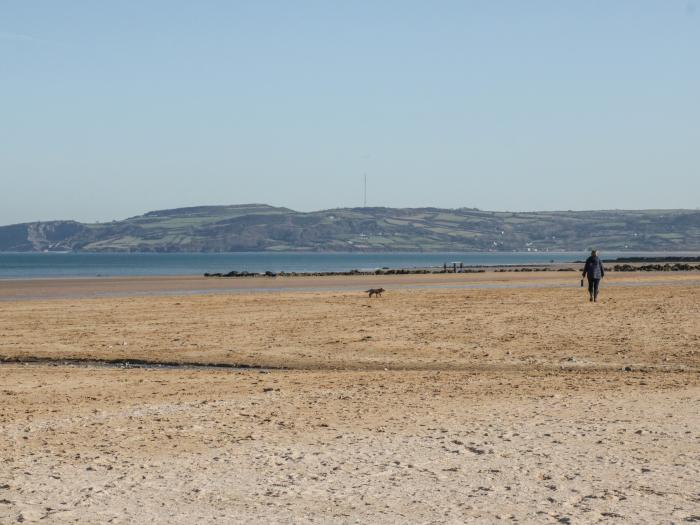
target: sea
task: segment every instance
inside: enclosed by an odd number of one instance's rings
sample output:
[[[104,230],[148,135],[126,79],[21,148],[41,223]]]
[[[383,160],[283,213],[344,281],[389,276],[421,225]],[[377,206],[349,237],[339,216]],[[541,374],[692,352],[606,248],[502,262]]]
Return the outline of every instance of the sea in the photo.
[[[360,270],[373,270],[381,268],[414,268],[441,267],[445,264],[461,263],[465,266],[525,265],[549,263],[573,263],[586,259],[588,252],[465,252],[375,253],[260,252],[212,253],[25,253],[0,253],[0,279],[52,278],[57,277],[136,276],[169,275],[201,275],[206,272],[210,273],[236,271],[261,272],[322,272]],[[601,252],[604,261],[622,257],[646,256],[653,257],[675,255],[698,256],[700,252]]]

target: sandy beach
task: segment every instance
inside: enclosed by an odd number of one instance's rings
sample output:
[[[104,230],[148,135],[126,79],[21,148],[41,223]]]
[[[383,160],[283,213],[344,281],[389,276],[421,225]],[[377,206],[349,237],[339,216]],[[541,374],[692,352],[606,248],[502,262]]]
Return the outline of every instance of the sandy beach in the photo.
[[[700,274],[612,274],[604,280],[600,303],[590,304],[574,273],[485,274],[290,279],[283,287],[278,280],[207,280],[200,278],[67,279],[0,282],[0,358],[6,361],[53,360],[42,363],[7,362],[0,366],[0,430],[5,444],[0,462],[0,522],[83,523],[307,523],[543,523],[687,523],[700,519]],[[60,364],[62,359],[244,365],[260,369],[151,369]],[[388,289],[381,299],[369,299],[361,290],[377,285]]]
[[[0,525],[211,525],[358,525],[567,524],[700,525],[700,103],[700,0],[641,2],[240,2],[36,2],[0,1],[0,179]]]

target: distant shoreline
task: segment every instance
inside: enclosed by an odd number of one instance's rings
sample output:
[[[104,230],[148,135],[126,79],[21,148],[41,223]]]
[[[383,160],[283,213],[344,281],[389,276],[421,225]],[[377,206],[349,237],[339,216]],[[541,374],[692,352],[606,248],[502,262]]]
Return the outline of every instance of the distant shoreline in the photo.
[[[341,272],[334,271],[304,272],[257,272],[239,271],[204,273],[204,278],[237,278],[320,277],[383,276],[388,275],[431,275],[460,274],[518,272],[575,272],[579,270],[573,266],[584,264],[582,260],[570,264],[560,263],[548,263],[525,265],[520,264],[506,265],[486,265],[454,266],[422,268],[385,268],[374,270],[353,270]],[[673,272],[700,271],[700,264],[693,266],[688,261],[700,263],[700,257],[687,257],[681,260],[649,257],[651,258],[620,258],[603,262],[608,265],[607,271],[626,272],[648,271],[659,272]],[[652,262],[657,264],[643,264]]]

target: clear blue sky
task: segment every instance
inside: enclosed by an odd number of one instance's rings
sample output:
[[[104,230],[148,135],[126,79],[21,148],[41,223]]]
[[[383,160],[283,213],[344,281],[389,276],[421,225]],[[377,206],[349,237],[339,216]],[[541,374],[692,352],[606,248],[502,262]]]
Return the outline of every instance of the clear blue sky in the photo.
[[[362,174],[368,173],[368,205],[467,207],[506,210],[699,207],[700,195],[700,5],[693,1],[498,1],[158,1],[0,0],[0,224],[45,219],[113,220],[155,209],[192,205],[261,202],[303,210],[362,205]]]

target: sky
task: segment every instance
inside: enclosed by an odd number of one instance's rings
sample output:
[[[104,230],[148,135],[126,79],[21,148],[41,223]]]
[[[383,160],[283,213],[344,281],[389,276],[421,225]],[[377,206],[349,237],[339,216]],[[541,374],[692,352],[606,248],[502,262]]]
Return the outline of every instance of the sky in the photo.
[[[197,205],[263,203],[304,211],[363,205],[363,177],[367,176],[367,206],[475,208],[512,211],[584,209],[698,208],[700,199],[700,1],[431,0],[313,1],[159,1],[0,0],[0,224],[57,219],[105,221],[137,215],[152,210]]]

